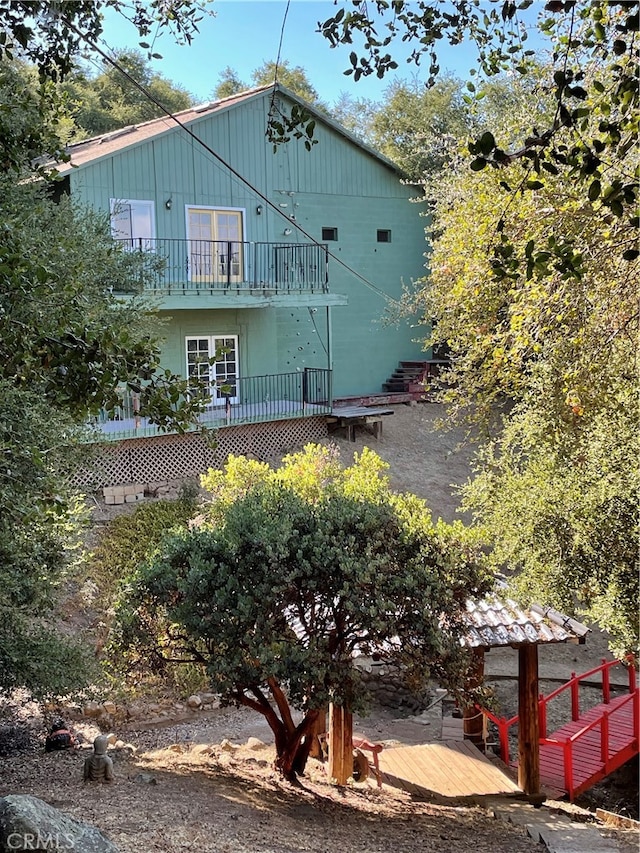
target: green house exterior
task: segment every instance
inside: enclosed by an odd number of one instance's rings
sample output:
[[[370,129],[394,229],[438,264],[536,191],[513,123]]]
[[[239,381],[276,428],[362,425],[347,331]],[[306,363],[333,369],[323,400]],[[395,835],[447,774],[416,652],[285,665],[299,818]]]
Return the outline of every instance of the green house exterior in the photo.
[[[178,114],[181,126],[168,117],[71,146],[71,164],[60,167],[73,200],[110,212],[114,236],[128,249],[165,255],[168,271],[158,278],[154,291],[160,316],[168,317],[162,365],[183,376],[200,369],[199,360],[221,346],[225,351],[217,371],[220,386],[227,371],[237,378],[288,375],[314,370],[331,372],[331,400],[378,394],[401,360],[425,358],[411,323],[388,318],[406,285],[424,273],[424,223],[421,205],[409,203],[417,190],[403,184],[395,167],[323,115],[315,114],[317,143],[307,150],[303,142],[295,139],[274,149],[264,136],[272,102],[285,111],[300,100],[282,87],[265,87]],[[233,384],[231,403],[238,402],[243,392]]]

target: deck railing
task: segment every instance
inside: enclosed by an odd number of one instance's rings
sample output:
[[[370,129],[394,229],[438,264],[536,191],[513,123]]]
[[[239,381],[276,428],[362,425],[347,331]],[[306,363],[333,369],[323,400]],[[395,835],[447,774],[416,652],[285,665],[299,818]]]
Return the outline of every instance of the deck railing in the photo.
[[[194,431],[202,425],[210,430],[244,424],[313,417],[330,413],[332,409],[331,370],[318,368],[305,368],[299,372],[227,379],[220,389],[215,390],[211,404],[199,419],[199,424],[194,424]],[[165,432],[139,413],[139,396],[123,390],[120,396],[120,403],[114,412],[101,411],[93,423],[97,433],[96,440],[113,441],[157,435]]]
[[[573,760],[574,744],[595,728],[601,726],[601,746],[602,760],[605,766],[609,759],[609,731],[610,719],[629,702],[633,702],[634,724],[634,731],[638,731],[639,721],[639,701],[640,693],[637,688],[636,671],[632,661],[628,661],[627,670],[629,694],[616,708],[611,714],[605,712],[603,716],[587,725],[567,739],[562,741],[547,738],[547,708],[550,702],[566,691],[570,691],[571,717],[574,722],[580,718],[579,695],[580,683],[590,679],[595,675],[601,674],[601,690],[604,704],[610,704],[610,672],[613,667],[623,664],[619,660],[609,661],[602,659],[601,665],[579,675],[573,672],[570,680],[546,696],[540,695],[538,704],[540,744],[562,749],[563,755],[566,789],[573,797]],[[483,714],[497,726],[500,746],[500,757],[508,765],[510,761],[509,729],[520,721],[518,714],[509,719],[499,718],[486,709],[481,709]]]
[[[205,240],[136,238],[116,241],[124,251],[142,253],[165,262],[147,265],[151,285],[147,282],[145,288],[167,294],[180,293],[198,295],[205,293],[266,292],[278,295],[300,293],[328,293],[328,250],[325,244],[312,244],[256,242],[214,241]]]
[[[615,708],[610,711],[605,711],[602,716],[592,721],[570,736],[561,740],[540,735],[540,744],[562,751],[565,789],[572,801],[577,791],[577,787],[574,781],[574,754],[580,753],[580,742],[584,740],[592,730],[600,728],[600,758],[605,776],[615,768],[611,766],[611,760],[614,755],[610,738],[610,734],[616,730],[616,723],[618,719],[624,720],[627,716],[627,705],[631,704],[634,723],[634,731],[638,732],[639,700],[638,692],[634,691],[620,701]]]

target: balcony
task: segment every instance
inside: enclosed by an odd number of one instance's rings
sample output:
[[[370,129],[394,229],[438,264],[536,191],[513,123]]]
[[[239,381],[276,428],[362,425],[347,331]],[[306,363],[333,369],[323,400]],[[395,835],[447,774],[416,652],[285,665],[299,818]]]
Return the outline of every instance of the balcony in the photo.
[[[162,307],[176,308],[199,307],[260,307],[291,304],[292,298],[310,305],[346,304],[346,298],[329,294],[327,245],[281,243],[139,238],[115,241],[128,253],[142,253],[146,261],[145,291],[158,295],[163,301]]]
[[[331,384],[331,371],[324,369],[306,368],[302,371],[290,373],[238,378],[234,380],[225,379],[225,393],[221,394],[214,389],[212,403],[199,418],[200,425],[208,429],[217,429],[255,423],[314,417],[330,414],[332,407]],[[127,392],[122,392],[117,410],[110,414],[102,409],[91,425],[94,429],[92,440],[113,442],[159,435],[166,432],[139,414],[137,396]],[[199,427],[194,424],[193,432]]]

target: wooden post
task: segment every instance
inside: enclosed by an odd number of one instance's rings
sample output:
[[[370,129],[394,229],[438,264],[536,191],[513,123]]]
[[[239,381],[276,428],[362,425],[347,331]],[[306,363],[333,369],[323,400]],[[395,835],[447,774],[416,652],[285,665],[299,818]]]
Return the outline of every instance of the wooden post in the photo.
[[[534,797],[540,797],[539,733],[538,700],[538,649],[535,643],[519,646],[519,668],[518,672],[519,708],[518,754],[519,758],[518,775],[518,784],[525,794]]]
[[[342,707],[335,706],[332,702],[329,706],[329,733],[328,741],[329,757],[328,776],[339,785],[345,785],[353,770],[353,753],[352,740],[353,724],[351,712]]]
[[[309,756],[322,761],[324,760],[324,755],[320,739],[320,735],[326,735],[327,729],[327,710],[326,707],[320,710],[318,717],[312,731],[309,736],[312,740]]]
[[[474,705],[468,705],[463,708],[463,723],[464,739],[470,741],[480,748],[483,748],[484,738],[484,720],[482,712]],[[484,649],[475,647],[472,651],[472,662],[467,679],[467,687],[472,688],[477,687],[482,683],[484,674]]]

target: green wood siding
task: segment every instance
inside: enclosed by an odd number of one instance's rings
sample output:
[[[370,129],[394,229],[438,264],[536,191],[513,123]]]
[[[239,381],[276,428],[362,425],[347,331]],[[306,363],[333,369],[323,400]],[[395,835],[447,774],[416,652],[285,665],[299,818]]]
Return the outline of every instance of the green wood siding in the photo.
[[[395,171],[321,121],[316,126],[317,143],[309,153],[301,143],[292,142],[274,152],[264,137],[269,102],[269,94],[217,113],[205,114],[190,127],[293,221],[279,216],[228,170],[178,128],[71,172],[71,195],[93,206],[108,210],[110,198],[155,199],[156,237],[186,238],[186,205],[240,208],[245,211],[245,240],[308,243],[310,238],[296,231],[295,222],[320,243],[323,227],[337,227],[339,240],[328,244],[331,253],[370,282],[369,287],[335,260],[329,261],[329,285],[331,292],[347,295],[349,305],[318,309],[312,315],[308,307],[219,310],[173,310],[163,353],[167,368],[184,373],[184,336],[196,334],[239,334],[242,373],[246,376],[314,367],[327,367],[327,316],[331,318],[335,397],[378,393],[401,359],[424,358],[420,344],[411,340],[421,331],[405,321],[395,324],[384,321],[384,315],[402,295],[402,287],[424,274],[425,220],[419,216],[423,206],[409,202],[416,189],[402,185]],[[377,230],[391,230],[391,243],[377,243]],[[172,198],[171,211],[164,208],[166,199]],[[259,203],[264,208],[261,216],[255,212]],[[284,236],[284,228],[291,228],[291,235]]]

